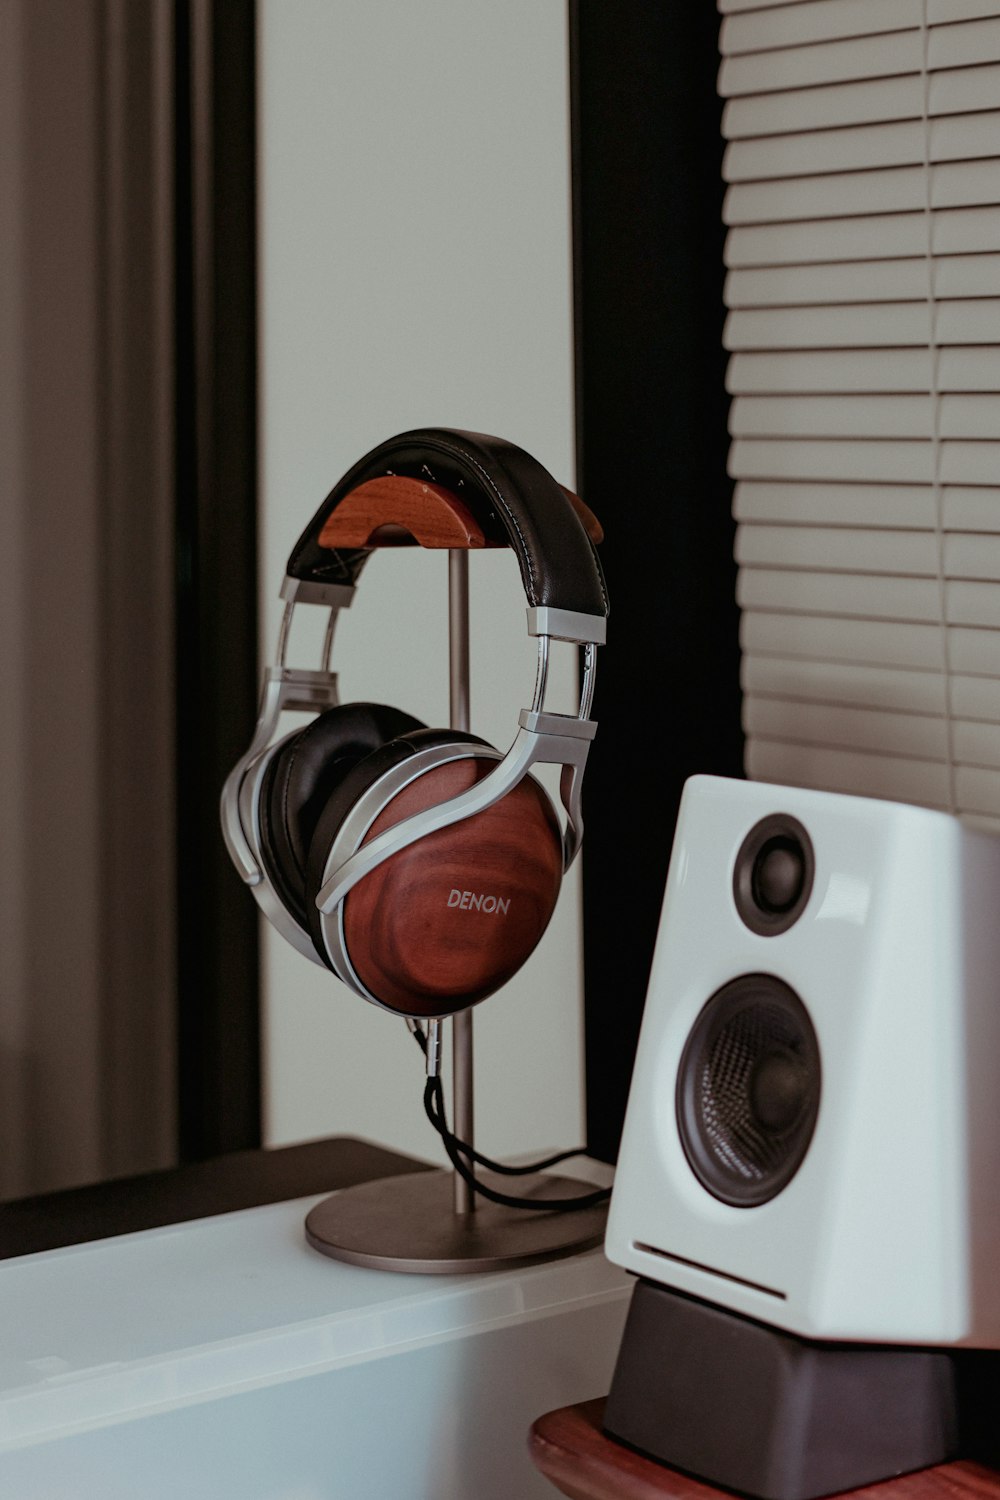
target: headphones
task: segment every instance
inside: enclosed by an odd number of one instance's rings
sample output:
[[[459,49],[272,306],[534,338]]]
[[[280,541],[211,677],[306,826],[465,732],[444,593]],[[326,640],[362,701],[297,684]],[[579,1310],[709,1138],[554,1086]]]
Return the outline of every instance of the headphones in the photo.
[[[369,452],[334,487],[293,548],[281,592],[285,604],[274,664],[265,669],[257,724],[250,746],[227,778],[220,801],[223,832],[230,857],[272,925],[306,957],[330,969],[354,992],[383,1009],[410,1018],[444,1018],[490,995],[518,970],[541,939],[582,836],[581,783],[596,723],[591,717],[598,644],[604,644],[608,603],[602,570],[576,500],[526,451],[495,437],[439,427],[400,433]],[[528,635],[538,638],[538,667],[532,706],[521,711],[511,748],[504,754],[472,733],[427,727],[401,709],[369,702],[340,704],[330,657],[338,611],[348,606],[370,551],[401,525],[419,539],[426,515],[439,516],[438,545],[505,545],[516,553],[527,602]],[[550,641],[575,642],[582,649],[581,700],[575,717],[544,710]],[[301,604],[330,611],[319,669],[290,668],[285,661],[293,612]],[[560,764],[565,827],[530,767],[545,762]],[[274,740],[281,714],[291,711],[315,713],[309,724]]]

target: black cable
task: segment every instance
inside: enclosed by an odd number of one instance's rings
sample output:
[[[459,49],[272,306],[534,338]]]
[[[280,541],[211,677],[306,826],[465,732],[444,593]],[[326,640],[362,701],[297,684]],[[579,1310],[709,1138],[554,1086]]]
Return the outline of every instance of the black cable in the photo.
[[[454,1135],[447,1126],[442,1080],[437,1076],[428,1080],[424,1095],[424,1106],[429,1120],[440,1136],[454,1168],[473,1189],[488,1199],[504,1206],[543,1210],[568,1211],[594,1206],[610,1197],[611,1188],[597,1189],[592,1193],[572,1198],[548,1199],[527,1199],[501,1193],[482,1184],[463,1160],[463,1156],[496,1173],[511,1176],[531,1175],[568,1159],[586,1154],[585,1147],[563,1151],[522,1166],[512,1166],[496,1162]],[[428,1046],[426,1033],[416,1024],[410,1030],[425,1056]]]
[[[443,1135],[447,1131],[458,1150],[473,1161],[496,1173],[511,1176],[530,1175],[578,1156],[587,1155],[586,1148],[575,1148],[561,1152],[525,1165],[516,1166],[499,1163],[481,1153],[449,1132],[443,1110],[439,1120],[427,1110],[436,1131]],[[412,1033],[425,1056],[427,1052],[427,1035],[417,1026],[413,1026]],[[427,1098],[425,1090],[425,1108],[427,1108]]]
[[[455,1136],[447,1127],[442,1083],[440,1075],[427,1079],[424,1094],[424,1105],[428,1118],[440,1136],[453,1168],[473,1190],[491,1202],[503,1206],[530,1210],[564,1212],[589,1208],[607,1200],[612,1192],[610,1188],[598,1189],[591,1193],[571,1198],[539,1199],[521,1198],[503,1193],[487,1186],[476,1177],[462,1158],[464,1154],[484,1165],[497,1169],[497,1164],[492,1163]],[[545,1161],[563,1160],[568,1156],[581,1155],[582,1151],[570,1151]],[[532,1168],[498,1168],[512,1174],[537,1169],[537,1164]]]
[[[456,1147],[464,1156],[498,1174],[513,1176],[531,1175],[572,1158],[586,1154],[585,1148],[576,1148],[560,1152],[524,1165],[510,1165],[497,1162],[483,1154],[448,1131],[446,1117],[435,1114],[431,1116],[435,1129],[441,1134],[449,1134]],[[425,1109],[428,1101],[425,1095]]]

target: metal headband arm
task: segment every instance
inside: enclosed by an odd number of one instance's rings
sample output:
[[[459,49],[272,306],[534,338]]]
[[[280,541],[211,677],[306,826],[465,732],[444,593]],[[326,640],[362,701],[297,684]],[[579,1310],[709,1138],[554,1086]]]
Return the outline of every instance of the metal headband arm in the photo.
[[[316,897],[316,907],[328,916],[356,884],[394,854],[423,837],[479,813],[503,798],[527,773],[533,764],[547,762],[567,766],[561,782],[561,794],[568,820],[563,836],[563,864],[566,869],[578,850],[582,836],[579,794],[580,779],[597,726],[593,720],[522,710],[519,730],[511,747],[495,770],[457,797],[396,824],[354,853],[325,883]]]

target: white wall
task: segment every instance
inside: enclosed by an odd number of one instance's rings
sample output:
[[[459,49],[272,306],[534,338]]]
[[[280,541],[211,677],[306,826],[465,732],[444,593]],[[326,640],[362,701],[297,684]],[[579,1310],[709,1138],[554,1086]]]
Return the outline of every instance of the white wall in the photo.
[[[279,583],[290,547],[326,492],[349,465],[377,442],[412,426],[438,424],[498,433],[531,451],[564,483],[573,484],[569,144],[565,5],[557,0],[259,0],[262,493],[261,562],[265,657],[274,647]],[[356,1133],[428,1157],[438,1153],[421,1111],[421,1061],[403,1023],[362,1002],[267,930],[264,945],[266,1140],[273,1145],[338,1132]],[[537,953],[511,985],[475,1010],[477,1142],[499,1154],[582,1142],[582,991],[578,870],[565,883],[555,918]],[[446,554],[408,550],[375,556],[337,633],[342,696],[389,702],[442,726],[448,715]],[[531,700],[534,660],[514,558],[502,552],[472,557],[472,728],[505,749],[513,737],[518,709]],[[555,708],[569,706],[573,663],[566,660]]]

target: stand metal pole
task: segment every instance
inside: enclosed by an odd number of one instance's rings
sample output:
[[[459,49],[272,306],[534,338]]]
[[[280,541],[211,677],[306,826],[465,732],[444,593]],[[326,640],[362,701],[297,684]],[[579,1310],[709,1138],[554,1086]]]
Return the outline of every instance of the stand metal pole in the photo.
[[[334,1194],[313,1207],[306,1218],[306,1239],[316,1250],[336,1260],[376,1269],[401,1272],[449,1274],[504,1269],[545,1261],[599,1246],[605,1233],[606,1204],[566,1213],[538,1213],[482,1201],[457,1172],[423,1171],[361,1184]],[[449,553],[450,721],[453,730],[469,731],[469,599],[467,551],[455,549]],[[473,1044],[471,1008],[453,1017],[453,1130],[465,1143],[473,1144]],[[519,1178],[518,1195],[543,1199],[582,1196],[594,1185],[544,1173]],[[508,1179],[484,1170],[478,1181],[499,1191],[510,1191]]]
[[[469,566],[468,551],[452,548],[449,552],[449,617],[450,727],[465,732],[470,728]],[[452,1028],[453,1128],[458,1138],[470,1145],[474,1144],[473,1020],[471,1008],[454,1015]],[[455,1171],[453,1175],[454,1211],[457,1215],[470,1215],[476,1208],[476,1195],[467,1182]],[[474,1165],[470,1160],[469,1166],[474,1172]]]

